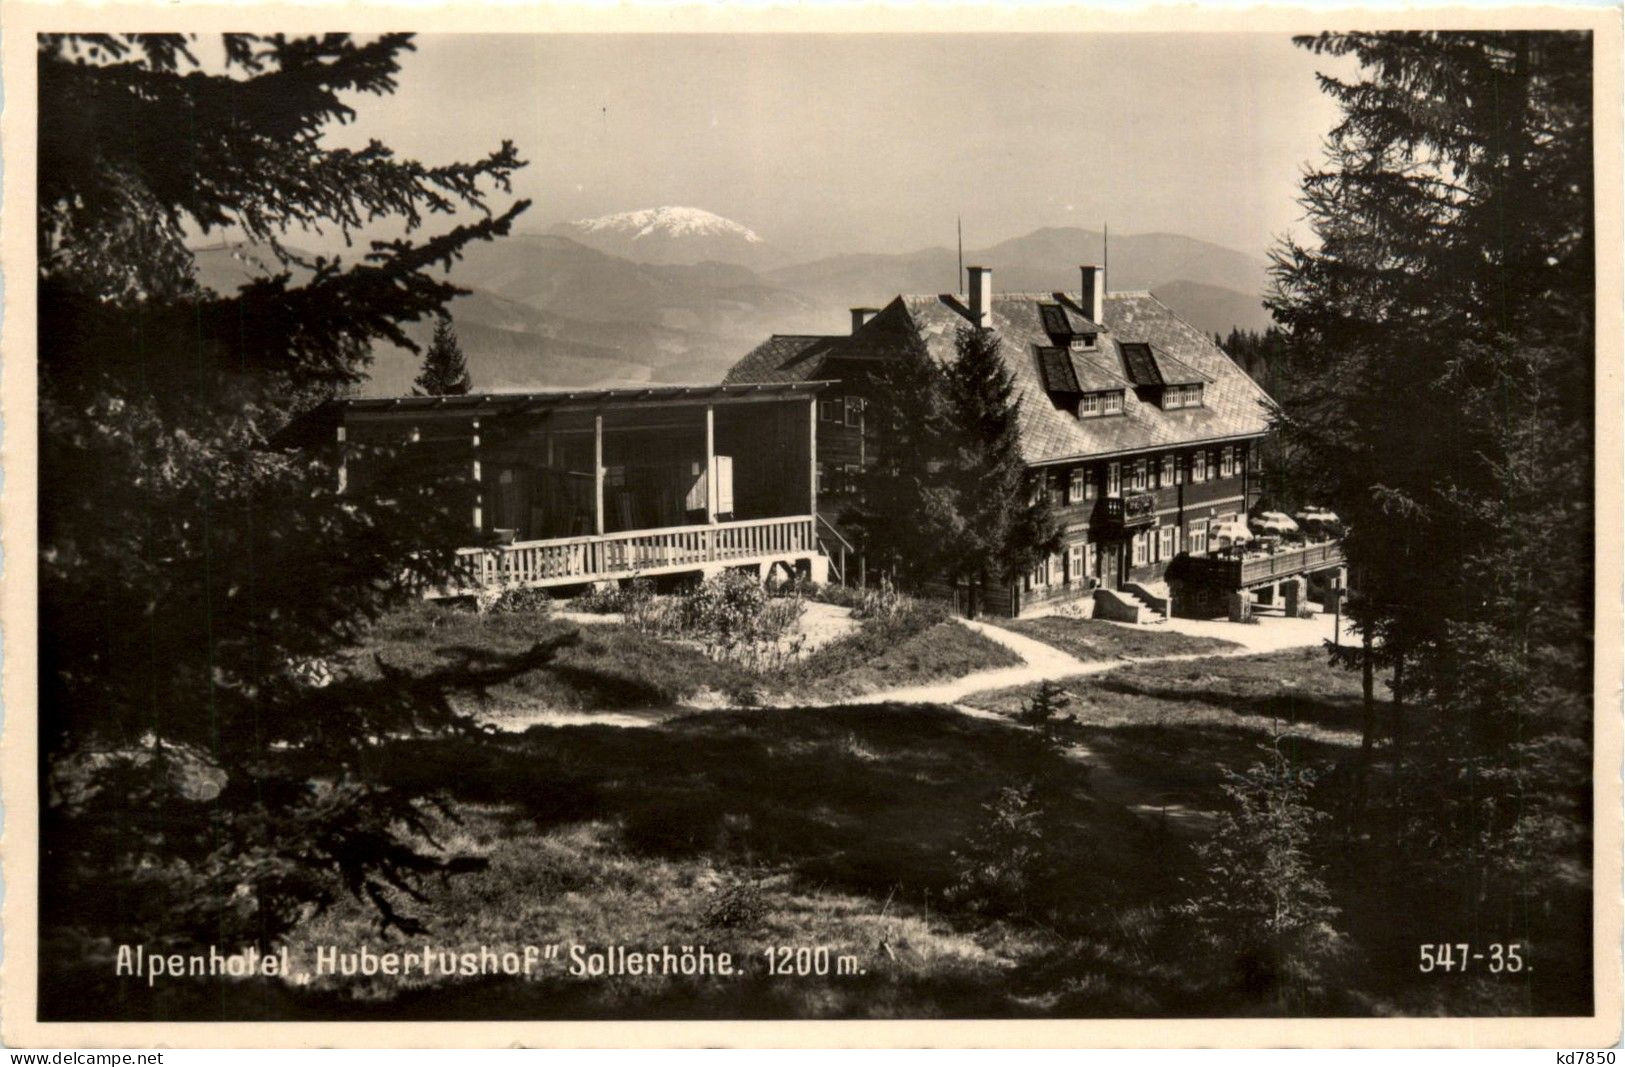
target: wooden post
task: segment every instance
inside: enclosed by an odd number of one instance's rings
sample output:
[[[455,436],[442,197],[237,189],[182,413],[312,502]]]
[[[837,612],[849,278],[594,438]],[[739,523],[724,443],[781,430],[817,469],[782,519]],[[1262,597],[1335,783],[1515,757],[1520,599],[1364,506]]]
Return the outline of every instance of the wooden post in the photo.
[[[809,512],[816,520],[818,491],[817,476],[817,449],[818,399],[816,395],[809,401],[809,453],[808,468],[809,490]]]
[[[605,533],[603,443],[603,415],[595,415],[594,458],[595,505],[594,522],[595,534],[600,536]]]
[[[343,495],[347,489],[347,434],[346,427],[341,423],[336,430],[337,452],[337,493]]]
[[[476,532],[483,531],[483,492],[482,471],[480,455],[480,421],[477,417],[472,419],[472,475],[474,487],[474,500],[472,513],[473,527]],[[413,435],[415,441],[418,436],[418,429],[414,426]]]
[[[705,451],[706,457],[705,474],[706,496],[706,523],[713,525],[717,523],[719,492],[715,446],[714,405],[707,404],[705,408]]]

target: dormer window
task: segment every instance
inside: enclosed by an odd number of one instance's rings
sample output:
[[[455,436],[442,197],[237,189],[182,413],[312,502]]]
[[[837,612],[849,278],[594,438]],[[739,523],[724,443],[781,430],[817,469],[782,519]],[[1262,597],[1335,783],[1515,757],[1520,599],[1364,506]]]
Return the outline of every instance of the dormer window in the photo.
[[[1123,393],[1121,390],[1085,393],[1080,397],[1077,409],[1078,418],[1082,419],[1121,414],[1123,410]]]
[[[1203,384],[1197,383],[1182,385],[1168,385],[1163,388],[1162,405],[1165,410],[1203,406]]]
[[[1069,340],[1069,349],[1076,352],[1087,351],[1094,351],[1097,347],[1097,334],[1089,334],[1072,335]]]

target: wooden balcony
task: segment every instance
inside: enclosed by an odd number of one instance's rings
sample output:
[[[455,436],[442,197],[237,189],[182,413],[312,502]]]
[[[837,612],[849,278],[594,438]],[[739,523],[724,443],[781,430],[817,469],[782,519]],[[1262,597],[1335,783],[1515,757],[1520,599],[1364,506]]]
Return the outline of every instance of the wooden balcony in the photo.
[[[528,541],[488,548],[471,548],[460,551],[465,577],[459,587],[446,590],[443,595],[461,595],[480,589],[559,586],[630,577],[650,576],[815,556],[819,552],[812,515],[628,531],[599,535]]]
[[[1272,553],[1253,552],[1234,556],[1214,555],[1185,557],[1181,562],[1181,577],[1198,583],[1216,585],[1231,589],[1241,589],[1341,565],[1346,561],[1340,541],[1327,541],[1278,550]]]
[[[1097,502],[1094,517],[1095,524],[1114,530],[1130,529],[1154,524],[1156,520],[1157,500],[1154,492],[1132,492],[1118,497],[1104,497]]]

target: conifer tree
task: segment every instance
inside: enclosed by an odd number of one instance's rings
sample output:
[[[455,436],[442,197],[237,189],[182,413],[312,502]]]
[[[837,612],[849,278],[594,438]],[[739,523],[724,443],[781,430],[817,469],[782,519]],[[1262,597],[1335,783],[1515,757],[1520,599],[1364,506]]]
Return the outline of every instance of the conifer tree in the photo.
[[[1350,616],[1402,675],[1401,697],[1426,700],[1491,747],[1517,733],[1531,711],[1577,713],[1573,696],[1587,691],[1594,307],[1590,37],[1571,33],[1414,33],[1330,34],[1299,42],[1316,52],[1358,59],[1360,78],[1320,80],[1342,109],[1325,168],[1306,177],[1303,201],[1319,242],[1314,248],[1287,243],[1275,256],[1274,314],[1291,335],[1281,430],[1304,477],[1350,525],[1346,547],[1360,582]]]
[[[1013,381],[1000,353],[1000,338],[994,330],[964,327],[956,335],[956,359],[944,371],[946,458],[940,477],[935,519],[946,577],[969,586],[971,613],[981,610],[991,581],[1011,582],[1058,549],[1060,536],[1041,477],[1028,474],[1021,449],[1018,406]]]
[[[338,492],[332,468],[317,451],[285,448],[289,420],[362,380],[375,342],[414,347],[402,324],[437,314],[459,290],[431,269],[449,266],[469,242],[504,236],[525,201],[495,213],[486,202],[524,162],[507,142],[480,160],[432,165],[396,158],[385,145],[332,148],[323,133],[355,115],[347,100],[391,93],[409,37],[227,35],[207,63],[194,57],[194,39],[176,35],[43,35],[39,41],[38,291],[40,420],[40,745],[44,778],[42,931],[81,930],[73,946],[123,942],[272,943],[301,915],[348,892],[373,904],[384,926],[422,928],[403,908],[419,877],[463,862],[430,847],[431,799],[364,772],[380,740],[474,729],[445,697],[442,679],[334,667],[365,625],[422,583],[442,581],[468,534],[466,500],[429,465],[379,456],[372,488]],[[222,294],[200,284],[187,236],[235,229],[282,269]],[[350,242],[363,227],[388,222],[398,236],[371,241],[354,261],[295,253],[288,238],[328,230]],[[416,237],[434,215],[448,220],[435,236]]]
[[[1358,77],[1321,80],[1342,111],[1324,168],[1305,177],[1303,201],[1318,241],[1277,251],[1272,311],[1289,336],[1279,432],[1300,480],[1348,523],[1345,544],[1355,585],[1348,613],[1364,640],[1333,655],[1365,673],[1364,740],[1347,833],[1372,845],[1360,855],[1365,885],[1392,887],[1393,908],[1413,906],[1418,927],[1468,921],[1523,929],[1570,973],[1585,974],[1591,946],[1584,930],[1548,917],[1589,911],[1589,897],[1554,872],[1589,863],[1593,497],[1594,228],[1590,34],[1531,32],[1433,33],[1332,34],[1300,42],[1318,52],[1357,59]],[[1374,711],[1372,673],[1390,668],[1395,709],[1385,726]]]
[[[471,382],[467,362],[449,316],[442,315],[437,320],[429,348],[425,355],[422,370],[414,382],[414,395],[463,395],[469,393]]]
[[[858,532],[869,569],[895,576],[900,583],[911,588],[943,574],[936,530],[944,513],[939,475],[947,459],[944,382],[942,369],[934,363],[916,335],[910,334],[902,347],[874,373],[876,399],[867,410],[868,421],[884,444],[875,460],[860,474],[860,503],[842,519]]]

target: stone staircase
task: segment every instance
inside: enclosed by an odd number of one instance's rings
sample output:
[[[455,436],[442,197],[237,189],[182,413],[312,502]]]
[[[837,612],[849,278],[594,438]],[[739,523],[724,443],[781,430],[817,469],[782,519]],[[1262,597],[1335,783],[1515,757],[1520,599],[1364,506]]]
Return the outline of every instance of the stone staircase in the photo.
[[[1094,618],[1112,621],[1139,624],[1165,623],[1167,616],[1167,600],[1142,587],[1130,583],[1121,588],[1099,588],[1094,591]]]
[[[1139,621],[1146,624],[1158,624],[1166,622],[1169,615],[1169,599],[1165,596],[1160,596],[1153,591],[1136,583],[1127,583],[1119,590],[1121,594],[1142,606],[1143,610]]]

